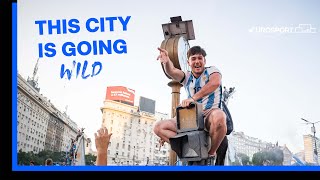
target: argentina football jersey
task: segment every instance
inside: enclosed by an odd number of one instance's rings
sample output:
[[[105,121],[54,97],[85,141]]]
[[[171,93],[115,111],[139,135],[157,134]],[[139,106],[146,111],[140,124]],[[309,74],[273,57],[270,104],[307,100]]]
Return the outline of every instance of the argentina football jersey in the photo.
[[[200,77],[196,78],[194,76],[190,71],[184,71],[185,76],[182,80],[181,84],[183,85],[186,90],[188,97],[189,98],[190,98],[199,91],[203,86],[209,82],[209,78],[211,74],[215,73],[219,73],[221,76],[221,72],[215,66],[211,66],[209,67],[205,67],[205,69],[203,73],[202,73]],[[213,92],[202,98],[197,100],[198,103],[202,103],[203,110],[205,110],[213,108],[221,108],[222,98],[222,86],[220,83],[220,86]]]

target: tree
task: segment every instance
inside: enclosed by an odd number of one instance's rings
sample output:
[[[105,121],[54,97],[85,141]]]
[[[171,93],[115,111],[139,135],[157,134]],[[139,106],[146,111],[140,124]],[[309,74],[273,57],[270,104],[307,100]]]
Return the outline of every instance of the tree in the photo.
[[[52,152],[52,156],[51,157],[54,163],[55,162],[63,162],[64,161],[63,154],[66,154],[63,152]]]
[[[262,165],[262,152],[257,152],[253,154],[252,159],[252,164],[256,166]]]
[[[96,158],[98,158],[94,155],[90,153],[86,155],[85,156],[85,164],[88,165],[94,165],[96,161]]]
[[[273,157],[273,165],[283,165],[284,158],[284,154],[282,150],[278,148],[276,148],[272,151]]]
[[[252,161],[253,165],[257,165],[259,166],[263,165],[263,162],[265,158],[265,153],[261,151],[258,152],[254,154],[253,153]]]
[[[284,155],[282,150],[278,148],[274,148],[270,150],[266,150],[258,152],[253,155],[252,162],[255,165],[282,165],[284,159]]]
[[[48,150],[42,150],[44,151],[40,151],[36,156],[36,160],[34,161],[36,161],[38,165],[44,165],[46,159],[49,158],[51,158],[54,162],[53,156],[53,152]]]
[[[31,151],[29,152],[24,152],[21,150],[19,150],[18,155],[18,164],[21,165],[29,165],[30,161],[34,161],[35,165],[44,165],[45,161],[47,158],[51,158],[53,161],[54,162],[64,162],[65,160],[65,152],[55,152],[46,150],[40,151],[40,152],[36,154]]]
[[[24,152],[20,149],[18,153],[18,164],[21,165],[29,165],[29,164],[31,160],[31,159],[26,152]]]
[[[247,165],[251,164],[249,156],[245,155],[247,154],[242,153],[238,153],[239,158],[240,157],[242,164],[243,165]]]

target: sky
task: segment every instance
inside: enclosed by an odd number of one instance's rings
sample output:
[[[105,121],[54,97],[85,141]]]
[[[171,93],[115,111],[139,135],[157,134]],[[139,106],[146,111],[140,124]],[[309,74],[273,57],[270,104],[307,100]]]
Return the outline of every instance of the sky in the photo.
[[[18,1],[18,57],[17,70],[24,78],[31,77],[40,52],[39,44],[55,43],[56,54],[52,57],[43,56],[39,60],[37,75],[40,92],[63,112],[68,105],[67,112],[71,119],[77,123],[79,127],[85,127],[85,133],[94,140],[94,133],[100,128],[102,121],[101,111],[108,86],[124,86],[135,90],[135,104],[138,105],[140,95],[156,101],[156,111],[171,114],[171,88],[167,85],[170,80],[164,75],[160,63],[156,59],[159,54],[158,48],[164,39],[162,24],[170,23],[170,17],[181,16],[183,21],[192,20],[196,39],[189,41],[190,46],[200,45],[207,51],[206,66],[215,65],[222,73],[222,86],[235,87],[236,91],[228,104],[234,123],[234,130],[267,142],[285,144],[293,152],[303,151],[303,134],[311,134],[311,126],[304,123],[301,118],[314,122],[320,121],[319,109],[320,105],[320,29],[320,2],[315,0],[245,0],[239,1],[233,0],[174,0],[151,1],[143,0],[119,0],[115,1],[105,0],[30,0],[26,1]],[[81,41],[86,41],[93,45],[92,41],[115,42],[119,39],[125,40],[127,52],[119,54],[114,51],[110,54],[94,55],[93,51],[87,55],[82,55],[77,52],[75,56],[65,56],[62,49],[64,43],[71,42],[77,46]],[[70,79],[60,77],[61,65],[71,69],[73,61],[81,63],[88,62],[86,74],[92,74],[92,64],[100,61],[102,69],[99,74],[85,79],[81,77],[81,71],[77,78],[74,73]],[[47,23],[65,19],[72,26],[69,20],[78,19],[79,32],[75,33],[68,32],[58,34],[56,30],[49,34]],[[110,21],[103,21],[104,32],[100,26],[98,32],[88,32],[85,27],[85,22],[90,18],[120,17],[124,19],[129,16],[131,16],[124,27],[119,18],[113,21],[113,31],[111,31]],[[41,35],[39,22],[44,20],[46,22]],[[181,88],[181,100],[186,98],[185,89]],[[316,132],[320,131],[320,122],[316,125]],[[67,29],[76,30],[68,25]],[[95,150],[95,144],[91,147]]]

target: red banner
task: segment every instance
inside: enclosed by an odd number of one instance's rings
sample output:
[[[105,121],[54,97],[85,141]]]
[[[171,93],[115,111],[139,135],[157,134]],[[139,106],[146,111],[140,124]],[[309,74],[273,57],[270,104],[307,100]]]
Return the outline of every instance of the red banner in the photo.
[[[126,87],[120,86],[109,86],[111,87],[107,87],[107,91],[106,98],[108,100],[116,100],[125,102],[133,106],[134,104],[134,102],[135,90]]]

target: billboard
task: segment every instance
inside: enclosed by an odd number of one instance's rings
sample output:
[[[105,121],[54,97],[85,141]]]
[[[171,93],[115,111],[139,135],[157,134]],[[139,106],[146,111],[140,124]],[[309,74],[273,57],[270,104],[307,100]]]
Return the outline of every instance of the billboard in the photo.
[[[127,104],[134,106],[134,102],[135,90],[122,86],[110,86],[108,87],[107,88],[106,99],[109,100],[113,100],[117,101]]]
[[[139,105],[139,110],[142,111],[150,113],[155,114],[155,100],[154,100],[147,98],[141,96],[140,98]]]

